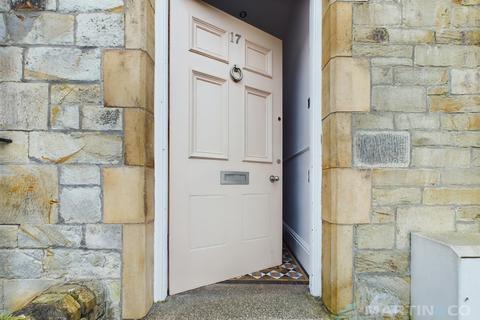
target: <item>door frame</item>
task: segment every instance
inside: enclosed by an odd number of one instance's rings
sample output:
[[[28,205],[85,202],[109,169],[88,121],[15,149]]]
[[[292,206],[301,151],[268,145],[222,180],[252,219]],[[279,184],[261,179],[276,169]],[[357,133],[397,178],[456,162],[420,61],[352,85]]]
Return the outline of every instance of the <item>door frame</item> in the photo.
[[[168,256],[169,176],[169,24],[169,0],[154,0],[156,9],[155,14],[155,108],[155,118],[154,122],[155,132],[155,201],[154,264],[154,301],[164,301],[168,295]],[[311,150],[310,177],[312,236],[311,251],[312,271],[310,275],[310,293],[314,296],[321,297],[322,281],[321,277],[322,267],[322,217],[321,198],[322,176],[322,60],[322,0],[310,0],[310,12],[309,16],[310,24],[310,95],[311,115],[310,146]]]

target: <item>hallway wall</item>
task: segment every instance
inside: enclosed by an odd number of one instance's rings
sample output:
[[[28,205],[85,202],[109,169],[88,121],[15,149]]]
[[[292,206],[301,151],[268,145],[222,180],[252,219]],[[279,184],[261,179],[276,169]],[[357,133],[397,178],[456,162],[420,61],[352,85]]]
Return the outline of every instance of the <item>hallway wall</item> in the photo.
[[[308,108],[309,88],[309,0],[301,0],[292,8],[290,20],[284,38],[284,80],[283,84],[284,94],[284,179],[283,183],[284,191],[283,203],[284,207],[284,239],[307,272],[311,271],[310,260],[311,223],[310,204],[310,194],[308,176],[308,172],[310,164],[309,138],[310,132],[310,113]]]

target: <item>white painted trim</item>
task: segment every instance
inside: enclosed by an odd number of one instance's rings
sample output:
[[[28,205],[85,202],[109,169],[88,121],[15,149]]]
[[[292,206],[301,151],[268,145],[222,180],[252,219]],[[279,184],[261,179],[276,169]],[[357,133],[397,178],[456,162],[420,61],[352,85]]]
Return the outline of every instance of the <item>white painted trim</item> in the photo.
[[[155,214],[154,251],[154,301],[164,301],[168,294],[168,189],[169,185],[168,181],[169,173],[168,167],[169,157],[168,151],[169,137],[169,94],[168,90],[169,86],[169,0],[155,0],[156,13],[155,18],[155,120]]]
[[[311,192],[312,237],[311,252],[311,260],[312,268],[310,276],[310,293],[314,296],[320,297],[322,294],[322,214],[321,200],[322,182],[322,66],[322,21],[323,15],[322,0],[310,0],[310,53],[311,79],[310,83],[311,101],[311,134],[310,138],[311,170],[310,174]]]
[[[168,106],[169,68],[168,64],[169,56],[169,0],[155,0],[156,5],[155,32],[156,47],[155,82],[155,206],[154,267],[154,301],[164,301],[168,294],[168,163],[169,159],[168,152],[169,134],[168,130],[169,110]],[[311,187],[312,241],[311,248],[312,270],[310,277],[310,293],[314,296],[321,296],[322,244],[321,194],[322,178],[322,153],[321,149],[322,123],[321,119],[322,75],[321,61],[322,53],[321,47],[322,43],[322,0],[310,0],[310,53],[311,67],[311,128],[310,147],[312,159],[311,164]]]

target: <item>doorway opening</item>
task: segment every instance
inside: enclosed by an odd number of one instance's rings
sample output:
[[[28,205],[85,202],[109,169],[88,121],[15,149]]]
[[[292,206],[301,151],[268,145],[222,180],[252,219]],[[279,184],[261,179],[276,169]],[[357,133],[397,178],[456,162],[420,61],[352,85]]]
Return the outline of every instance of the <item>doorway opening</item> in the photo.
[[[321,63],[321,0],[267,0],[260,2],[253,0],[204,0],[208,4],[283,41],[282,78],[283,113],[277,119],[282,122],[283,150],[280,160],[283,166],[280,184],[283,188],[282,207],[282,227],[283,241],[298,265],[300,272],[309,276],[310,293],[315,296],[321,296],[321,200]],[[162,181],[169,175],[168,164],[170,159],[168,145],[172,143],[172,133],[167,130],[156,130],[157,146],[156,203],[155,300],[164,300],[168,293],[168,260],[169,256],[168,237],[168,219],[172,212],[168,212],[168,194],[175,191]],[[175,72],[164,55],[158,56],[169,52],[168,32],[158,32],[168,24],[169,9],[167,1],[161,1],[161,5],[157,5],[157,26],[156,127],[161,128],[169,123],[168,89],[171,85],[168,71]],[[291,272],[292,280],[298,280],[298,274]],[[284,268],[283,276],[293,269]],[[272,278],[279,277],[278,273],[272,273]],[[215,82],[217,78],[207,80]],[[199,73],[201,77],[206,75]]]

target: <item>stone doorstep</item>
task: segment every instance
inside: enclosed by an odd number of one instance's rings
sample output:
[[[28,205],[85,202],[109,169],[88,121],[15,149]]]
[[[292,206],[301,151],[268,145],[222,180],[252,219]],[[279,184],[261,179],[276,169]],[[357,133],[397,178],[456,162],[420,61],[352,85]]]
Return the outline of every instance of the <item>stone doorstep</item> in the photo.
[[[74,283],[66,283],[68,284],[57,285],[48,289],[35,298],[20,310],[14,312],[13,316],[23,316],[30,320],[56,319],[75,320],[79,320],[83,319],[90,320],[95,320],[103,318],[104,314],[100,305],[104,301],[97,301],[97,296],[93,290],[82,284]],[[98,296],[100,300],[105,296],[100,294]]]

